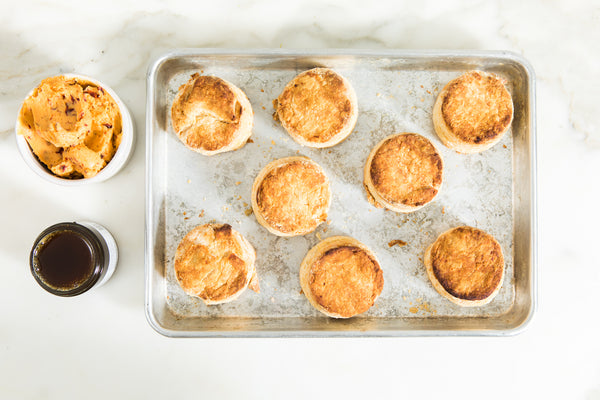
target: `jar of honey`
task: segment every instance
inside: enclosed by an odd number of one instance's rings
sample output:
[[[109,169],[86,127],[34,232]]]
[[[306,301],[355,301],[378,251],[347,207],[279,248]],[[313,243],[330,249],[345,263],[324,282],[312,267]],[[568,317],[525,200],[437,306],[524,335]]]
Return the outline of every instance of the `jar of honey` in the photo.
[[[91,222],[66,222],[53,225],[43,231],[35,241],[30,254],[30,265],[31,273],[40,286],[52,294],[60,296],[74,296],[82,294],[95,287],[99,287],[111,277],[116,268],[118,257],[118,250],[115,240],[108,230],[101,225]]]

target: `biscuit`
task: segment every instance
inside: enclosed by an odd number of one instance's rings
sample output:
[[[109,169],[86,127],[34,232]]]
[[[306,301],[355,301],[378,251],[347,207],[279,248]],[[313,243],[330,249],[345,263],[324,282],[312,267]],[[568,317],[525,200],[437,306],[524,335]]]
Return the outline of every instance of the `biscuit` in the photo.
[[[365,245],[350,237],[337,236],[325,239],[312,248],[307,254],[301,264],[300,271],[300,282],[303,292],[313,307],[328,316],[336,318],[349,318],[367,311],[373,304],[382,291],[384,282],[382,270],[374,253]]]
[[[235,300],[249,285],[254,291],[259,292],[255,266],[256,253],[251,244],[228,224],[205,224],[192,229],[180,242],[176,251],[174,268],[177,281],[187,294],[200,298],[208,305],[225,303]]]
[[[291,81],[287,85],[274,103],[276,111],[275,116],[293,139],[301,145],[318,148],[331,147],[343,141],[353,130],[357,120],[358,110],[356,95],[350,83],[343,77],[331,69],[325,68],[315,68],[299,74]]]
[[[441,155],[430,141],[421,135],[410,133],[400,133],[388,137],[377,144],[368,157],[364,170],[364,183],[369,200],[378,207],[383,207],[400,213],[409,213],[417,210],[434,199],[441,187],[443,175],[443,161]]]
[[[461,306],[481,306],[490,302],[498,294],[504,278],[504,260],[501,247],[494,237],[483,231],[469,226],[461,226],[449,230],[439,236],[435,242],[425,251],[424,262],[429,279],[436,290],[444,297]]]
[[[247,97],[241,90],[232,84],[220,78],[212,76],[202,76],[195,72],[188,82],[180,87],[171,109],[171,119],[174,131],[185,146],[204,155],[212,155],[241,148],[251,135],[253,123],[253,110]]]
[[[286,237],[303,235],[313,231],[316,227],[327,219],[327,214],[331,200],[331,193],[327,176],[319,165],[307,157],[294,156],[275,160],[263,168],[255,180],[252,189],[252,208],[258,222],[273,234]]]
[[[445,86],[438,96],[433,109],[433,120],[435,131],[443,143],[448,147],[462,153],[477,153],[490,148],[499,141],[510,127],[513,117],[513,104],[512,99],[501,78],[493,74],[480,71],[470,71],[451,81]]]

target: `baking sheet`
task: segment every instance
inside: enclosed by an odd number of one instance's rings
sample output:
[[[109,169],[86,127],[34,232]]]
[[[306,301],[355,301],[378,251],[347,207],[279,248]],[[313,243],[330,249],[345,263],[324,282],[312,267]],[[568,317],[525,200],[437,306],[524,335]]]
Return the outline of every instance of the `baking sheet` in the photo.
[[[280,336],[310,334],[322,324],[325,332],[334,333],[329,319],[314,309],[301,292],[298,276],[300,264],[307,251],[321,239],[336,235],[352,236],[369,246],[378,256],[384,275],[384,288],[374,306],[367,312],[344,322],[340,332],[378,333],[377,325],[363,323],[381,320],[389,324],[398,321],[398,334],[430,328],[423,321],[507,320],[506,329],[482,326],[500,332],[514,329],[509,322],[516,309],[533,311],[533,253],[519,258],[527,261],[529,294],[517,298],[520,274],[514,274],[516,223],[533,225],[531,209],[523,215],[522,186],[517,177],[525,170],[531,179],[531,149],[523,149],[523,136],[531,140],[530,115],[522,113],[523,103],[531,112],[529,95],[522,79],[515,79],[515,70],[482,56],[485,65],[472,65],[445,57],[421,55],[424,60],[403,56],[272,54],[223,54],[173,54],[164,58],[149,78],[148,153],[148,219],[152,219],[148,233],[147,276],[147,311],[151,324],[169,336],[226,335],[233,332],[259,336],[264,330]],[[260,295],[248,290],[235,302],[211,307],[185,294],[176,281],[173,268],[175,249],[180,241],[192,227],[212,221],[230,224],[250,241],[257,250],[257,269],[261,290]],[[515,123],[499,144],[482,153],[469,155],[458,154],[442,145],[434,131],[430,114],[437,95],[446,82],[475,67],[503,75],[515,102]],[[254,109],[253,141],[237,151],[206,157],[187,149],[177,138],[170,123],[170,107],[179,87],[195,72],[218,76],[240,87],[247,95]],[[312,233],[301,237],[281,238],[268,233],[249,212],[251,187],[255,177],[266,164],[276,159],[294,155],[306,155],[323,167],[330,180],[333,196],[328,221]],[[331,67],[346,77],[354,87],[358,99],[359,115],[355,129],[345,142],[328,149],[312,149],[298,145],[273,118],[272,102],[295,75],[302,71],[317,66]],[[370,150],[383,138],[398,132],[417,132],[431,140],[441,153],[445,164],[443,187],[433,202],[412,214],[402,214],[375,208],[368,202],[363,186],[363,169]],[[425,249],[443,232],[458,225],[469,225],[485,230],[496,237],[504,252],[506,273],[501,290],[491,303],[483,307],[467,308],[457,306],[440,296],[430,284],[422,260]],[[389,247],[388,243],[396,238],[408,243],[403,247]],[[311,322],[303,330],[301,324],[285,324],[294,319]],[[234,323],[219,329],[219,322],[228,319]],[[174,321],[171,327],[159,322],[160,318]],[[256,321],[278,321],[271,327]],[[533,229],[529,226],[529,241],[533,238]],[[251,322],[236,326],[235,320]],[[448,331],[442,326],[432,332]]]

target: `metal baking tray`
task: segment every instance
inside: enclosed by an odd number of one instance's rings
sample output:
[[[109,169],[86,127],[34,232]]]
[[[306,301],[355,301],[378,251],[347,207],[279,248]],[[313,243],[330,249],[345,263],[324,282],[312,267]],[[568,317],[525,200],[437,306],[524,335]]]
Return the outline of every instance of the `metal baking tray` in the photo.
[[[147,85],[146,146],[146,288],[145,305],[148,322],[161,334],[172,337],[293,337],[455,335],[508,335],[520,332],[533,317],[536,295],[536,183],[535,80],[531,66],[521,57],[509,52],[389,51],[320,50],[316,51],[191,49],[170,52],[153,61],[149,69]],[[176,282],[173,269],[174,252],[180,239],[193,227],[213,220],[230,224],[252,243],[257,251],[257,269],[261,290],[259,295],[247,289],[234,303],[206,307],[202,301],[186,295]],[[384,271],[385,286],[372,309],[351,319],[330,319],[313,309],[300,290],[298,275],[300,263],[307,251],[322,238],[340,234],[352,236],[369,246],[377,255]],[[461,155],[443,146],[435,134],[430,113],[437,95],[447,81],[472,68],[490,71],[505,77],[516,108],[511,130],[494,148],[479,154]],[[274,159],[297,154],[309,156],[323,167],[331,182],[333,197],[328,222],[309,235],[291,238],[277,237],[267,232],[248,214],[252,182],[262,167]],[[249,97],[255,116],[252,141],[237,151],[206,157],[186,149],[175,136],[170,121],[170,106],[178,89],[194,72],[217,75],[239,86]],[[318,66],[332,67],[346,77],[357,91],[359,110],[357,126],[346,141],[329,149],[309,149],[296,144],[273,118],[272,101],[297,73]],[[429,138],[440,150],[445,162],[444,186],[435,200],[417,212],[404,215],[371,207],[363,188],[363,168],[370,149],[383,138],[396,132],[416,132]],[[483,307],[462,308],[441,297],[429,283],[422,260],[424,251],[444,230],[463,224],[478,227],[494,235],[502,246],[506,263],[506,274],[501,291],[491,303]],[[409,243],[405,247],[387,246],[395,238]]]

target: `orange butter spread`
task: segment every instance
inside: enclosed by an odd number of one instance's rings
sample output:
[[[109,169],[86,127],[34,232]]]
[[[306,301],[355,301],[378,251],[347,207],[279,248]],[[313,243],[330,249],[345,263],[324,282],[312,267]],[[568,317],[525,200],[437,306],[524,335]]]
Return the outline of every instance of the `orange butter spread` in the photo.
[[[43,80],[40,84],[24,102],[19,114],[17,129],[18,133],[24,136],[35,155],[56,176],[73,179],[93,177],[99,173],[113,157],[121,141],[122,129],[121,115],[117,103],[103,88],[93,83],[74,77],[57,76]]]

